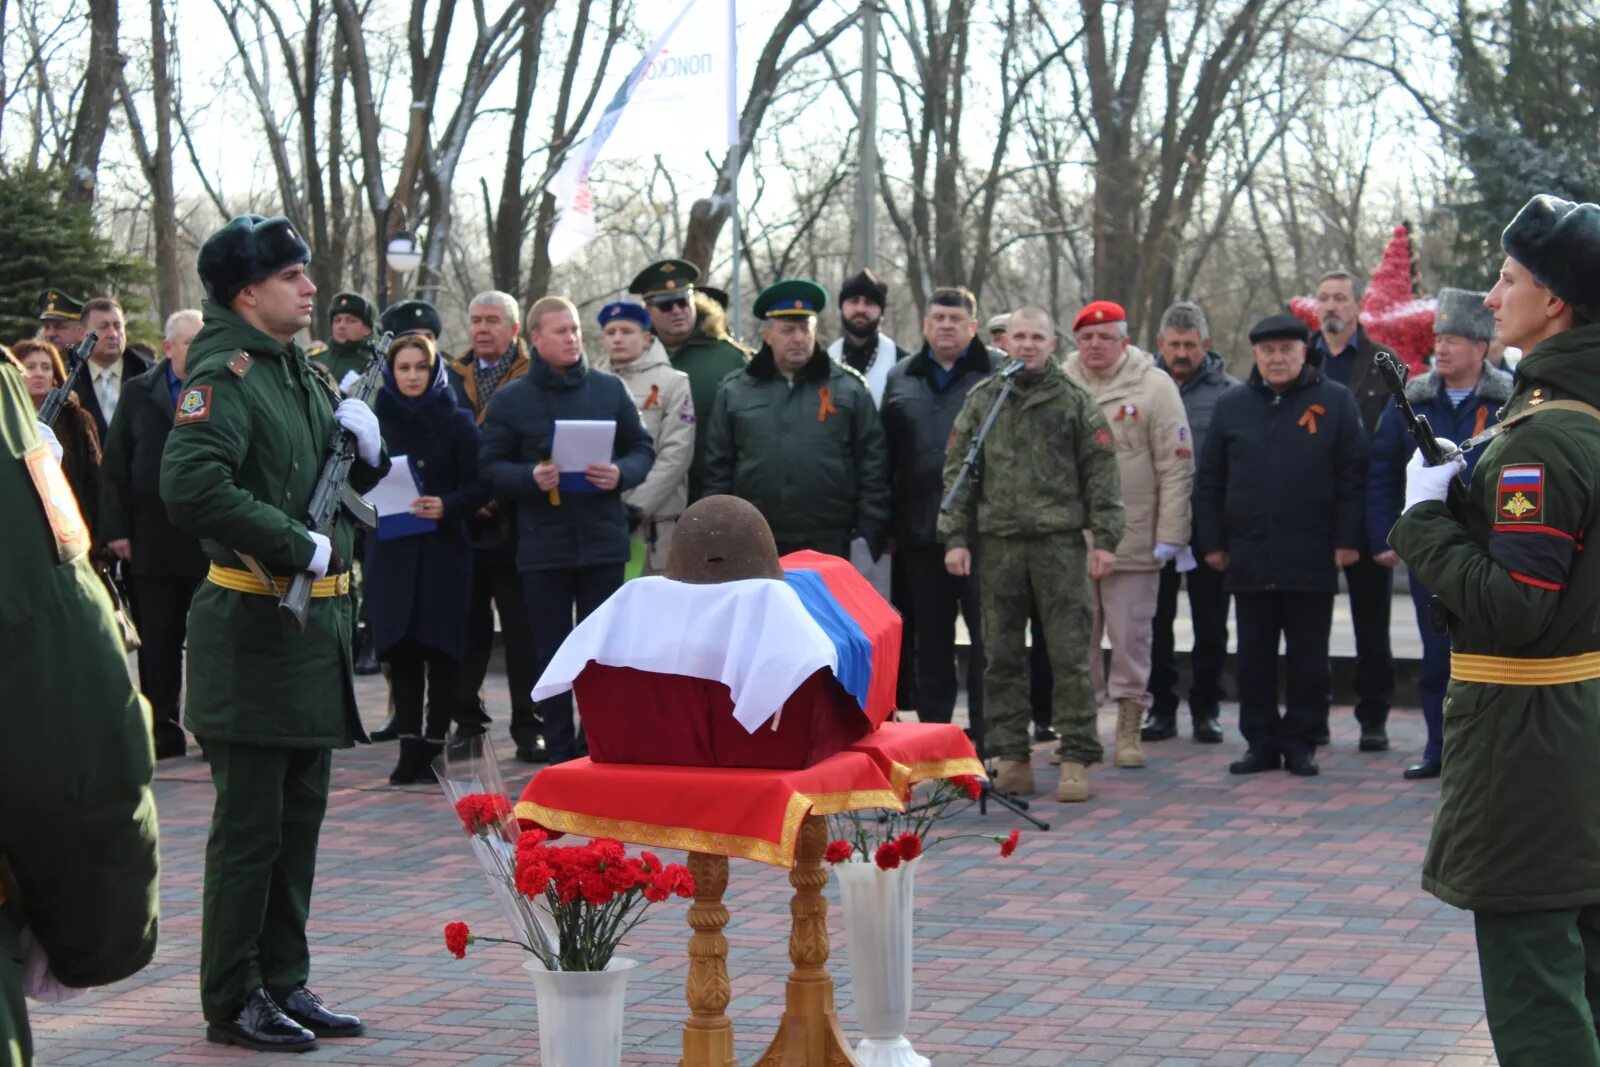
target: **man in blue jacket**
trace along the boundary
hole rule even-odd
[[[1305,777],[1320,772],[1313,758],[1316,734],[1327,714],[1329,686],[1328,643],[1338,571],[1358,559],[1363,529],[1363,496],[1368,447],[1359,409],[1347,388],[1326,380],[1306,360],[1307,327],[1292,315],[1279,314],[1260,321],[1250,334],[1256,366],[1245,384],[1230,388],[1218,401],[1200,459],[1194,498],[1196,547],[1209,566],[1224,573],[1224,587],[1235,598],[1240,725],[1250,751],[1229,767],[1233,774],[1251,774],[1283,767]],[[1287,696],[1283,718],[1277,712],[1279,637],[1285,645]]]
[[[1427,418],[1437,437],[1457,442],[1467,441],[1498,421],[1498,412],[1512,396],[1512,375],[1485,362],[1494,327],[1493,313],[1484,306],[1485,293],[1446,287],[1439,292],[1435,321],[1435,369],[1406,383],[1406,396],[1416,411]],[[1392,398],[1380,417],[1373,444],[1366,501],[1368,538],[1377,563],[1393,569],[1400,559],[1386,542],[1405,500],[1405,468],[1417,447]],[[1450,636],[1432,620],[1429,604],[1433,595],[1411,574],[1409,582],[1423,645],[1420,700],[1427,728],[1427,741],[1421,761],[1404,770],[1405,779],[1438,778],[1442,768],[1442,711],[1450,667]],[[1482,449],[1467,452],[1466,483]]]
[[[518,536],[517,557],[534,645],[533,674],[538,678],[577,621],[581,621],[620,587],[630,552],[627,515],[621,494],[643,482],[654,460],[654,447],[625,384],[614,375],[590,369],[584,356],[577,308],[564,297],[543,297],[528,312],[529,339],[537,356],[526,376],[501,387],[490,402],[481,431],[480,467],[498,497],[515,502]],[[557,420],[602,420],[616,423],[611,461],[563,472],[551,459]],[[549,760],[554,764],[582,756],[582,742],[574,730],[571,692],[540,703]]]

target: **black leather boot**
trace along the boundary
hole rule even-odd
[[[364,1026],[357,1016],[335,1012],[328,1008],[318,996],[302,986],[291,993],[285,999],[283,1009],[285,1014],[319,1038],[348,1038],[360,1036],[364,1033]]]
[[[433,781],[432,762],[443,749],[443,742],[432,742],[419,737],[400,737],[400,755],[396,766],[389,777],[390,785],[405,785]]]
[[[209,1023],[206,1032],[207,1040],[214,1043],[272,1052],[307,1052],[317,1048],[317,1036],[284,1013],[265,990],[259,988],[252,992],[235,1018],[229,1023]]]

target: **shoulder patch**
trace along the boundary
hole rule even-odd
[[[1115,442],[1108,428],[1102,427],[1094,431],[1094,444],[1104,451],[1111,452],[1115,451]]]
[[[1520,464],[1503,467],[1500,472],[1497,490],[1496,524],[1532,523],[1542,517],[1542,495],[1544,475],[1544,464]]]
[[[253,358],[246,352],[242,350],[236,352],[227,364],[228,370],[241,379],[247,375],[253,366]]]
[[[174,420],[175,425],[208,420],[211,412],[211,386],[193,386],[183,390],[178,399]]]

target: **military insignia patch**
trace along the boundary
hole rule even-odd
[[[1532,522],[1542,516],[1542,494],[1544,470],[1542,463],[1502,467],[1498,484],[1496,522],[1500,524]]]
[[[253,365],[253,358],[247,353],[243,351],[237,351],[227,364],[228,369],[236,376],[242,379],[248,374]]]
[[[1094,441],[1097,446],[1106,451],[1114,451],[1115,445],[1113,438],[1109,430],[1103,428],[1096,431],[1094,437]]]
[[[210,411],[211,386],[196,386],[184,390],[180,396],[177,404],[174,422],[180,424],[209,420]]]

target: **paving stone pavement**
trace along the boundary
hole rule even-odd
[[[1422,725],[1415,711],[1395,712],[1390,754],[1359,755],[1351,710],[1338,708],[1321,778],[1303,781],[1282,773],[1231,779],[1225,765],[1245,748],[1230,725],[1227,744],[1204,747],[1184,738],[1147,746],[1151,764],[1143,771],[1096,770],[1092,802],[1068,807],[1052,800],[1055,775],[1041,748],[1035,758],[1049,833],[1025,832],[1019,853],[1003,862],[985,842],[961,842],[933,851],[918,872],[914,1043],[939,1066],[1097,1064],[1145,1067],[1426,1064],[1471,1067],[1495,1063],[1483,1017],[1470,919],[1420,891],[1418,872],[1437,793],[1436,783],[1403,783],[1399,771],[1421,749]],[[535,997],[514,948],[477,945],[459,962],[443,950],[441,926],[455,919],[497,934],[498,916],[437,787],[388,787],[393,744],[337,753],[312,913],[313,987],[332,1003],[366,1018],[366,1038],[330,1043],[294,1062],[475,1067],[539,1063]],[[41,1064],[266,1064],[283,1058],[206,1044],[196,989],[202,861],[213,793],[205,765],[190,757],[158,766],[163,863],[161,944],[152,967],[126,982],[32,1013]],[[770,1038],[782,1009],[789,886],[782,870],[736,861],[727,902],[739,1061],[752,1064]],[[662,905],[633,933],[625,953],[642,961],[629,986],[624,1063],[676,1064],[686,968],[684,909],[680,901]],[[829,886],[838,1008],[853,1034],[852,996],[835,888]],[[518,790],[531,770],[511,760],[503,682],[494,675],[496,731],[508,778]],[[951,831],[1005,833],[1017,824],[1008,812],[953,815]],[[383,719],[382,679],[360,679],[358,688],[370,725]]]

